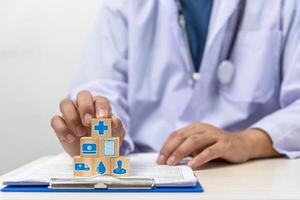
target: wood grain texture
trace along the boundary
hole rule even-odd
[[[106,157],[99,157],[97,158],[93,158],[92,163],[93,161],[93,174],[104,175],[109,175],[111,170],[111,163],[110,158]],[[104,171],[100,171],[102,170],[97,168],[101,168],[101,162],[104,165],[105,169]]]
[[[101,140],[99,140],[99,155],[103,156],[104,157],[117,157],[119,156],[120,146],[120,141],[119,137],[110,137],[112,138],[108,138]],[[114,150],[108,148],[111,146],[111,145],[112,142],[113,144]],[[114,151],[114,152],[112,155],[111,152]]]
[[[94,138],[100,139],[104,139],[107,138],[112,137],[112,131],[111,122],[111,118],[93,118],[91,121],[91,136]],[[103,130],[103,134],[99,134],[99,131],[100,133],[102,129]]]
[[[118,156],[120,157],[111,158],[111,175],[121,177],[125,176],[129,176],[131,174],[130,159],[129,157],[125,156]]]
[[[79,156],[74,156],[73,159],[73,175],[77,177],[86,177],[90,176],[95,175],[95,170],[93,170],[94,166],[93,158],[87,158]]]
[[[99,146],[99,139],[90,137],[81,137],[80,140],[80,156],[83,157],[95,157],[102,156],[99,154],[101,151],[101,150]]]

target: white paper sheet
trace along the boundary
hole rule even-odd
[[[131,177],[138,178],[154,178],[156,186],[176,186],[180,187],[187,186],[194,186],[197,181],[192,170],[187,165],[173,166],[157,165],[155,162],[157,154],[149,153],[143,153],[139,154],[135,154],[131,155]],[[73,178],[72,165],[72,158],[67,155],[68,154],[63,153],[53,157],[43,163],[41,163],[27,171],[21,173],[14,177],[8,179],[3,182],[4,185],[48,185],[51,178]],[[103,175],[103,179],[110,178]]]

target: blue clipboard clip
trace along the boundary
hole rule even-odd
[[[194,192],[204,192],[203,188],[198,181],[195,186],[183,187],[161,187],[155,185],[153,179],[122,178],[119,183],[113,183],[103,181],[99,181],[89,182],[87,180],[76,180],[75,182],[71,179],[58,179],[53,178],[51,184],[44,185],[28,186],[10,186],[8,185],[2,188],[1,187],[1,192],[73,192],[78,192],[87,193],[92,192],[99,193],[106,192],[113,193],[115,192],[120,193],[127,192],[125,193],[132,192],[136,193],[139,192],[143,192],[160,193],[169,192],[167,193],[173,192],[177,193]]]

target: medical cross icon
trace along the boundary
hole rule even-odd
[[[97,131],[99,135],[104,135],[105,131],[109,130],[108,129],[108,126],[106,125],[105,124],[103,121],[99,121],[99,123],[97,126],[96,124],[94,130]]]

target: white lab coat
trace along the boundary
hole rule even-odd
[[[189,85],[191,67],[188,60],[187,49],[184,42],[182,30],[178,23],[178,14],[175,0],[104,0],[101,12],[93,30],[77,74],[70,91],[71,98],[75,100],[77,93],[81,90],[89,90],[95,95],[100,95],[109,98],[114,113],[122,119],[127,132],[123,148],[123,153],[134,151],[159,151],[168,136],[172,131],[196,121],[208,123],[230,131],[236,131],[254,127],[266,131],[272,139],[275,149],[291,158],[300,156],[300,0],[274,0],[270,1],[254,0],[248,0],[243,21],[238,34],[231,60],[234,64],[234,72],[229,83],[223,84],[217,78],[218,66],[225,57],[233,30],[233,21],[237,11],[238,0],[215,0],[210,21],[209,31],[200,71],[201,77],[193,86]]]

